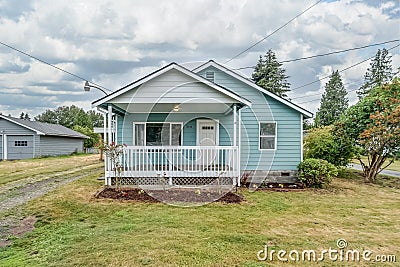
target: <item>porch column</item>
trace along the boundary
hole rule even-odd
[[[237,165],[238,164],[237,168],[238,172],[238,179],[237,183],[239,187],[240,186],[241,170],[241,136],[241,124],[242,122],[241,117],[241,113],[242,109],[239,109],[239,115],[238,134],[238,161]]]
[[[107,118],[106,113],[102,113],[103,117],[103,145],[104,145],[107,139],[107,133],[106,128],[107,130],[106,126],[107,128]]]
[[[233,107],[234,118],[234,122],[233,129],[234,127],[233,138],[233,146],[236,146],[237,142],[237,107],[235,103]]]
[[[110,105],[108,105],[108,144],[111,144],[112,142],[112,106]]]

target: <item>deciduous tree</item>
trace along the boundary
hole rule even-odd
[[[394,161],[400,150],[400,83],[399,79],[395,78],[392,83],[379,86],[372,88],[369,94],[356,104],[348,109],[335,126],[335,135],[354,141],[354,144],[359,148],[358,159],[362,166],[366,182],[375,182],[377,175]],[[364,154],[367,156],[367,161],[363,161],[360,156]]]

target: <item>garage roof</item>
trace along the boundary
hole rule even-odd
[[[9,121],[36,132],[37,134],[41,135],[58,136],[78,138],[89,138],[89,137],[78,132],[63,126],[62,125],[46,123],[35,121],[26,120],[2,115],[0,115],[0,118],[2,118]]]

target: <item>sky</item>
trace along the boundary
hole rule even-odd
[[[232,60],[227,61],[263,38],[318,1],[316,0],[191,0],[147,1],[131,0],[108,1],[104,0],[89,1],[59,0],[0,0],[0,42],[10,46],[76,75],[70,75],[16,51],[4,45],[0,45],[0,113],[19,117],[20,112],[29,113],[32,118],[48,109],[74,104],[87,110],[91,109],[91,102],[103,96],[102,92],[95,90],[84,92],[83,87],[85,79],[114,91],[172,62],[180,64],[199,63],[212,59],[234,69],[253,66],[257,63],[259,56],[271,49],[276,53],[278,60],[283,61],[394,40],[400,39],[400,1],[356,0],[322,1],[286,26],[246,52]],[[288,95],[293,102],[314,113],[318,110],[322,93],[327,79],[317,80],[328,76],[335,70],[341,70],[375,55],[378,49],[391,49],[392,65],[395,71],[400,65],[400,47],[392,49],[400,41],[372,47],[311,59],[283,63],[292,90]],[[370,61],[367,61],[340,73],[349,95],[350,103],[355,104],[357,100],[355,90],[361,86]],[[241,69],[242,75],[250,77],[253,69]]]

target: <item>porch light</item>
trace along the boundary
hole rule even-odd
[[[178,112],[180,109],[180,108],[179,104],[175,104],[173,110],[174,112]]]
[[[97,86],[95,86],[88,83],[90,82],[86,81],[84,87],[84,91],[89,92],[91,88],[93,88],[97,89],[101,91],[105,94],[108,95],[108,93],[103,89]]]

